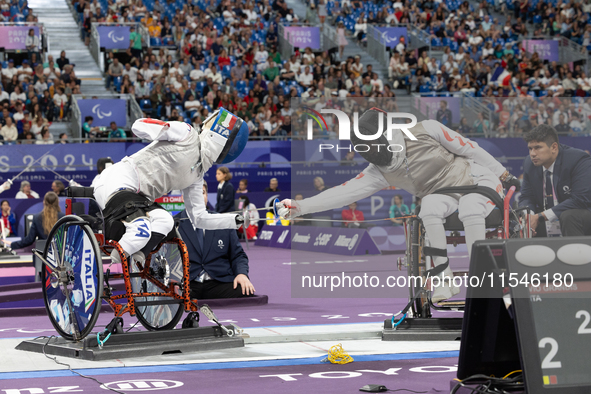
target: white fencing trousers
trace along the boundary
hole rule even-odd
[[[108,167],[102,172],[100,177],[94,185],[94,196],[101,209],[104,210],[110,196],[117,191],[123,188],[129,189],[137,192],[139,187],[139,179],[135,170],[128,162],[119,162],[114,165]]]
[[[458,199],[448,195],[432,194],[425,196],[422,200],[419,216],[423,221],[427,237],[431,247],[445,249],[447,245],[443,224],[443,220],[458,210],[459,218],[463,223],[468,251],[470,255],[474,241],[485,239],[485,219],[495,207],[494,203],[486,197],[477,193],[470,193],[462,196]],[[489,187],[498,192],[502,187],[500,180],[487,168],[471,162],[471,174],[476,185]],[[437,257],[433,260],[435,266],[445,263],[446,257]]]
[[[148,242],[153,231],[161,234],[168,235],[175,225],[172,216],[166,211],[162,209],[155,209],[147,213],[147,217],[141,217],[136,219],[130,223],[124,223],[127,230],[119,242],[125,252],[131,255],[141,250]],[[120,162],[103,170],[100,178],[95,186],[94,195],[96,200],[100,207],[104,210],[110,196],[121,188],[125,188],[136,191],[139,186],[139,181],[136,173],[133,167],[127,162]]]

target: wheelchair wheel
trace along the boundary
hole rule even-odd
[[[413,218],[411,224],[411,257],[408,266],[408,272],[409,276],[419,277],[421,274],[420,269],[420,265],[422,262],[422,248],[424,245],[424,236],[422,226],[420,220],[417,218]],[[423,316],[423,302],[420,296],[415,299],[413,310],[415,316]],[[421,286],[418,285],[411,289],[411,298],[421,291]]]
[[[103,282],[103,273],[101,253],[97,242],[91,229],[79,216],[69,215],[60,219],[49,233],[43,255],[48,265],[42,264],[43,292],[45,306],[51,322],[60,335],[66,339],[78,341],[87,336],[92,330],[100,313]]]
[[[181,300],[177,300],[167,296],[152,296],[150,297],[136,297],[136,315],[140,323],[147,329],[152,331],[173,329],[179,323],[184,311],[184,306]],[[178,283],[180,288],[183,277],[183,265],[182,256],[178,244],[174,243],[164,243],[160,249],[151,256],[150,265],[150,272],[159,281],[167,286],[172,283]],[[156,293],[164,291],[149,280],[136,277],[131,277],[131,283],[133,292],[151,292]],[[139,272],[138,267],[133,263],[130,272]],[[150,305],[141,305],[142,302],[150,303]]]

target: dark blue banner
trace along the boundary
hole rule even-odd
[[[83,123],[86,116],[93,116],[93,122],[92,126],[103,126],[108,127],[112,121],[116,122],[118,127],[125,127],[127,122],[126,117],[126,100],[120,99],[82,99],[77,101],[79,107],[81,112],[81,123]]]
[[[125,49],[129,48],[130,44],[130,26],[98,26],[97,29],[99,34],[100,40],[100,47],[108,50],[113,49]]]

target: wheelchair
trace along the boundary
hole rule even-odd
[[[497,205],[485,219],[486,233],[486,239],[495,238],[501,239],[516,238],[532,238],[532,232],[529,216],[526,208],[512,209],[510,205],[510,201],[515,191],[515,187],[510,188],[503,199],[493,189],[473,185],[470,186],[449,187],[435,191],[434,194],[467,193],[479,193],[491,199]],[[409,219],[405,219],[404,226],[406,245],[406,255],[402,258],[398,258],[398,270],[403,270],[405,266],[409,276],[426,278],[430,272],[431,276],[438,274],[433,270],[431,255],[425,251],[430,248],[426,245],[427,241],[421,219],[417,216]],[[408,317],[427,318],[432,317],[432,310],[447,311],[463,311],[465,301],[443,301],[435,303],[431,299],[431,293],[417,281],[414,286],[409,286],[409,303],[400,314],[404,315],[408,313]],[[464,228],[457,211],[445,219],[444,224],[445,231],[451,233],[447,237],[447,244],[457,245],[465,242],[465,237],[459,234]],[[453,276],[465,274],[456,272]]]
[[[183,323],[183,327],[198,327],[198,300],[190,298],[189,273],[189,256],[186,246],[175,229],[147,256],[143,264],[127,257],[118,242],[104,238],[104,217],[92,194],[92,188],[77,187],[68,189],[68,197],[66,201],[66,216],[60,218],[50,232],[43,252],[35,250],[34,254],[42,260],[43,297],[47,312],[53,326],[62,337],[68,340],[80,341],[92,332],[104,301],[114,310],[115,318],[110,324],[112,332],[123,332],[121,316],[126,313],[136,317],[146,329],[152,331],[173,329],[177,325],[185,311],[190,313]],[[107,260],[113,249],[119,253],[122,273],[112,273],[110,268],[115,263],[111,261],[108,267],[103,267],[103,255]],[[124,290],[115,291],[113,282],[123,280]],[[203,305],[201,311],[209,317],[205,310]],[[234,334],[226,332],[230,337]]]

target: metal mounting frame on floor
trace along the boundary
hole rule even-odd
[[[448,341],[459,340],[461,336],[462,326],[462,318],[406,318],[394,329],[390,318],[384,321],[384,329],[382,333],[382,341]]]
[[[54,337],[50,339],[42,337],[23,341],[15,349],[46,354],[94,361],[119,359],[133,357],[153,356],[166,354],[198,352],[240,347],[244,347],[244,339],[240,336],[229,337],[223,333],[219,326],[208,326],[207,327],[176,329],[171,330],[132,332],[112,335],[104,344],[101,350],[98,346],[96,334],[90,335],[80,342],[72,342],[60,337]],[[234,326],[224,326],[230,330],[235,330]]]

